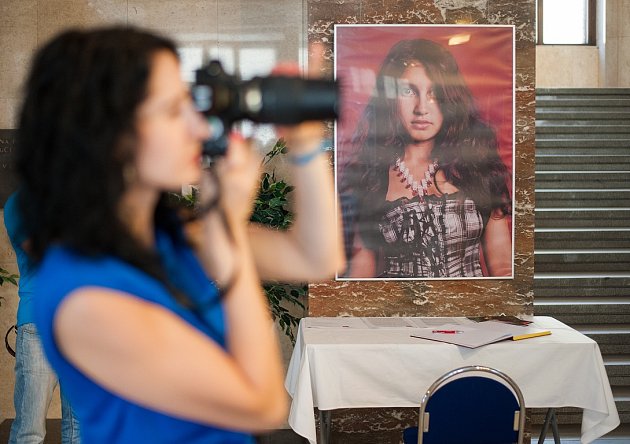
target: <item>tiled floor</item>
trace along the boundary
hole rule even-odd
[[[398,434],[387,433],[355,434],[350,435],[346,434],[341,434],[333,432],[331,439],[331,444],[396,444]],[[291,430],[279,430],[267,435],[258,437],[258,444],[308,444],[305,439],[297,435]],[[623,426],[605,438],[596,440],[593,444],[626,444],[630,443],[630,431],[627,427]],[[47,420],[47,427],[48,433],[44,444],[60,444],[60,420]],[[562,444],[579,444],[580,440],[577,437],[580,431],[576,430],[561,431],[561,435],[565,434],[568,438],[562,438]],[[7,443],[12,420],[5,420],[0,425],[0,444]],[[554,444],[550,434],[544,444]],[[537,437],[532,440],[532,444],[537,444]]]
[[[258,439],[258,444],[308,444],[308,441],[304,438],[298,435],[294,432],[289,429],[287,430],[279,430],[264,436],[260,436]]]
[[[292,430],[279,430],[272,433],[258,437],[258,444],[307,444],[306,440],[293,432]],[[47,420],[47,435],[44,444],[60,444],[60,420],[56,419],[51,420]],[[12,421],[8,419],[0,423],[0,444],[4,444],[8,442],[10,428]]]

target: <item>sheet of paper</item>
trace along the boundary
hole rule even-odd
[[[470,348],[475,348],[487,344],[499,341],[511,337],[511,335],[497,331],[493,329],[485,329],[457,324],[445,324],[444,326],[415,330],[410,336],[415,337],[449,343]]]
[[[354,317],[314,317],[310,318],[305,318],[305,328],[348,328],[365,329],[370,327],[365,324],[362,318]]]
[[[478,324],[464,317],[310,317],[304,318],[305,328],[344,328],[367,329],[375,329],[418,328],[439,327],[447,324],[468,325],[474,325]]]
[[[475,323],[473,325],[451,324],[447,324],[437,327],[418,329],[412,332],[410,336],[424,339],[428,339],[473,348],[511,338],[515,336],[521,336],[522,340],[528,337],[534,337],[551,333],[533,327],[512,325],[494,321],[485,321],[487,322]]]
[[[541,336],[545,334],[550,334],[549,330],[539,328],[534,325],[523,326],[507,324],[501,322],[492,320],[479,323],[477,325],[485,329],[499,332],[508,333],[512,336],[524,339],[528,337],[534,337]]]
[[[411,322],[409,318],[399,317],[368,317],[362,318],[366,325],[372,328],[416,328],[417,326]]]
[[[436,327],[448,324],[467,325],[471,325],[475,323],[467,318],[461,317],[411,317],[413,318],[408,318],[410,322],[419,328]]]

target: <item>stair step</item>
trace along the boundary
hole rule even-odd
[[[622,107],[630,107],[630,95],[626,96],[605,96],[607,97],[598,96],[560,97],[552,95],[536,95],[536,108],[539,109],[543,108],[548,109],[552,109],[566,107],[571,107],[580,110],[585,108],[594,109],[605,107],[615,108]]]
[[[612,251],[614,250],[604,250],[592,252],[587,250],[583,251],[578,250],[569,252],[553,250],[548,251],[535,251],[535,258],[536,270],[543,272],[596,272],[617,271],[621,272],[630,270],[630,250]]]
[[[536,189],[536,206],[539,208],[577,208],[616,207],[621,207],[630,208],[630,189],[620,190],[598,189],[600,190],[556,190]]]
[[[620,314],[598,313],[570,314],[555,313],[553,317],[568,325],[571,325],[573,328],[580,329],[580,325],[591,322],[618,324],[630,322],[630,313]],[[630,333],[617,333],[620,338],[624,338],[627,342],[630,338]],[[607,337],[615,336],[615,333],[606,333]],[[548,314],[545,310],[544,315],[552,315]]]
[[[566,190],[575,189],[590,189],[594,190],[611,189],[627,189],[630,185],[630,172],[626,171],[608,171],[604,172],[594,171],[541,171],[535,173],[536,183],[536,190],[555,189],[562,189]]]
[[[535,115],[538,119],[540,113],[551,112],[571,112],[586,113],[617,112],[625,113],[630,107],[630,97],[626,98],[592,99],[563,98],[541,99],[537,99],[536,104]]]
[[[630,148],[630,139],[627,138],[617,139],[602,138],[598,139],[567,139],[563,138],[541,139],[536,138],[536,146],[542,148],[562,147],[567,148],[582,148],[586,147],[601,148],[610,148],[615,147],[626,148]]]
[[[596,119],[592,120],[587,119],[583,120],[569,120],[565,121],[561,120],[552,120],[536,119],[536,124],[535,129],[536,133],[543,132],[556,128],[561,129],[567,129],[572,128],[576,130],[576,132],[587,132],[588,128],[600,129],[604,132],[609,132],[609,130],[616,129],[620,132],[626,132],[630,122],[624,119],[618,120],[611,119],[605,120]]]
[[[553,316],[560,314],[587,314],[596,313],[604,311],[614,314],[630,314],[630,296],[626,297],[612,298],[582,298],[585,303],[575,306],[575,302],[583,302],[571,297],[574,302],[574,304],[567,303],[567,298],[549,297],[551,298],[536,298],[537,305],[534,310],[540,310],[540,316],[546,315]],[[630,358],[628,362],[630,365]]]
[[[560,140],[565,141],[584,140],[582,141],[591,140],[595,141],[606,140],[619,140],[630,141],[630,133],[609,133],[605,134],[589,133],[573,133],[565,132],[561,134],[551,133],[552,134],[537,132],[536,135],[536,142],[544,142],[550,140]]]
[[[583,155],[567,154],[545,155],[538,153],[536,155],[536,172],[560,171],[630,171],[630,155],[601,155],[591,154]]]
[[[622,423],[621,427],[594,443],[630,443],[630,88],[583,89],[565,88],[561,89],[536,89],[536,150],[535,266],[533,290],[535,297],[534,314],[554,317],[588,336],[598,343]],[[576,407],[557,410],[563,444],[579,444],[582,411]],[[544,422],[545,409],[531,409],[532,442],[536,441],[536,425]],[[573,431],[576,441],[565,441],[567,430]]]
[[[604,208],[582,209],[557,209],[535,208],[536,225],[541,228],[553,228],[557,227],[562,228],[612,228],[617,227],[630,228],[630,209]]]
[[[536,96],[555,96],[564,97],[572,95],[579,97],[591,96],[596,97],[611,95],[630,95],[630,88],[536,88]]]
[[[541,272],[535,271],[533,284],[534,294],[536,298],[541,297],[564,297],[583,298],[587,299],[594,298],[599,298],[606,300],[612,297],[621,298],[626,298],[630,297],[630,273],[613,272],[607,273],[576,273]]]
[[[535,116],[536,120],[618,120],[622,120],[627,121],[630,117],[630,110],[609,111],[603,110],[596,111],[594,110],[567,110],[558,109],[554,110],[537,110]]]
[[[587,155],[603,156],[630,155],[630,146],[626,147],[614,147],[592,146],[577,147],[563,146],[542,147],[536,146],[536,157],[541,156],[552,156],[556,155],[565,156],[571,155],[580,156],[589,156]]]
[[[587,249],[598,248],[602,249],[619,248],[630,248],[630,228],[588,229],[589,228],[580,229],[548,228],[550,229],[539,228],[535,228],[535,249]]]
[[[576,122],[574,121],[566,122],[555,120],[550,121],[542,120],[536,120],[536,135],[549,134],[599,134],[603,136],[610,134],[630,134],[630,122],[619,121],[618,125],[608,121],[582,121]]]

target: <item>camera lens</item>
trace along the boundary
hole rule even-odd
[[[336,82],[325,80],[314,80],[280,76],[256,77],[251,80],[243,82],[236,77],[226,74],[219,61],[212,61],[207,65],[196,71],[196,80],[192,93],[197,109],[208,118],[213,137],[205,143],[204,153],[214,156],[223,154],[227,145],[225,134],[236,121],[247,119],[259,123],[285,124],[295,124],[309,120],[323,120],[337,117],[338,101],[338,86]],[[211,121],[219,120],[220,126]]]

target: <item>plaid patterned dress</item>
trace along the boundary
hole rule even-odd
[[[480,241],[483,230],[483,219],[473,200],[467,198],[463,200],[455,195],[445,195],[441,197],[427,196],[422,203],[418,198],[408,199],[404,198],[390,202],[379,225],[383,241],[382,245],[384,272],[380,277],[391,278],[403,278],[426,277],[434,278],[451,277],[470,277],[483,276],[480,261]]]

